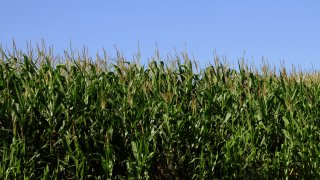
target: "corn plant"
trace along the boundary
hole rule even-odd
[[[274,178],[320,178],[320,142],[319,120],[320,94],[319,72],[315,71],[303,72],[293,68],[289,72],[284,66],[277,70],[264,63],[259,70],[251,64],[240,61],[237,69],[232,68],[215,56],[212,64],[197,71],[198,64],[184,52],[168,59],[162,59],[157,50],[154,57],[146,64],[140,64],[139,54],[134,60],[127,60],[119,52],[113,62],[104,52],[104,56],[89,57],[86,49],[81,53],[70,51],[61,56],[55,56],[52,50],[43,46],[23,52],[14,47],[12,51],[0,50],[0,179],[183,179]]]

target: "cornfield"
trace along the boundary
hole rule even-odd
[[[10,52],[0,49],[0,179],[192,179],[275,178],[320,178],[320,77],[318,72],[287,71],[284,67],[276,71],[264,63],[260,71],[240,61],[237,69],[231,68],[216,57],[211,65],[197,71],[197,64],[189,58],[187,53],[181,53],[165,61],[157,55],[146,65],[142,65],[135,59],[128,61],[119,53],[114,60],[104,56],[88,57],[86,53],[65,52],[64,56],[57,56],[50,49],[36,48],[24,52],[14,49]]]

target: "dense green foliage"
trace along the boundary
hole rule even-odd
[[[317,73],[294,73],[287,74],[285,68],[278,72],[272,71],[266,65],[259,72],[240,63],[238,70],[233,70],[216,59],[214,64],[196,73],[195,65],[184,52],[165,64],[158,56],[145,67],[133,62],[127,62],[119,55],[114,63],[106,58],[97,57],[91,61],[85,54],[78,56],[67,52],[62,59],[42,50],[26,54],[16,51],[9,53],[1,50],[0,63],[0,179],[63,179],[80,179],[85,178],[110,179],[187,179],[240,178],[248,177],[259,178],[277,177],[310,178],[320,177],[320,85]]]

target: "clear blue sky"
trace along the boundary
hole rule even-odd
[[[174,47],[179,51],[186,49],[191,54],[204,66],[212,62],[214,50],[219,56],[226,56],[229,62],[234,63],[245,54],[246,59],[253,59],[256,64],[260,64],[262,56],[268,59],[270,63],[274,63],[278,65],[280,61],[285,61],[286,65],[300,66],[304,69],[310,69],[312,64],[316,69],[320,69],[320,1],[277,0],[252,1],[246,0],[240,1],[212,0],[202,1],[180,0],[163,0],[159,1],[145,0],[125,1],[121,0],[105,1],[107,0],[83,1],[69,0],[65,1],[59,0],[52,1],[46,0],[30,0],[26,1],[10,0],[1,2],[0,13],[1,18],[0,39],[1,46],[11,48],[13,38],[19,48],[26,48],[26,41],[39,42],[44,39],[47,45],[53,45],[57,53],[61,53],[63,49],[69,49],[70,40],[73,48],[80,50],[85,44],[92,54],[105,48],[110,55],[114,57],[115,51],[114,45],[130,59],[133,53],[137,51],[139,42],[144,63],[153,55],[157,44],[163,59],[169,53],[174,54]]]

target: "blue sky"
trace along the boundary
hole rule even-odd
[[[0,13],[1,18],[0,41],[3,47],[11,48],[13,38],[20,49],[25,49],[27,40],[36,43],[44,39],[47,45],[53,45],[56,53],[61,53],[63,49],[68,49],[72,42],[72,48],[80,50],[86,44],[91,55],[105,48],[111,57],[115,55],[114,45],[130,59],[133,53],[137,51],[139,43],[143,64],[152,57],[157,46],[164,60],[169,53],[174,54],[174,48],[178,51],[186,50],[198,60],[202,67],[212,63],[214,51],[218,56],[225,56],[230,63],[234,63],[245,54],[245,59],[254,60],[258,66],[261,62],[262,57],[268,58],[269,63],[279,65],[283,60],[287,66],[296,65],[303,69],[320,68],[320,1],[277,0],[252,1],[247,0],[239,1],[213,0],[209,1],[173,0],[164,0],[160,1],[146,0],[125,1],[121,0],[114,1],[98,0],[93,1],[59,0],[52,1],[44,0],[30,0],[26,1],[8,0],[1,2]]]

